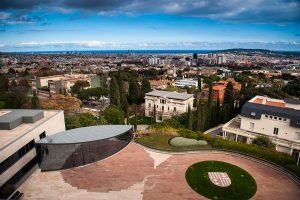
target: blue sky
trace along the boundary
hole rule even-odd
[[[222,0],[218,1],[198,0],[150,0],[146,1],[130,0],[58,0],[54,1],[46,0],[0,0],[0,51],[30,51],[53,50],[90,50],[113,49],[215,49],[238,48],[262,48],[278,50],[300,50],[300,0]]]

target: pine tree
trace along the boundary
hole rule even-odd
[[[118,83],[115,77],[113,76],[112,76],[110,84],[110,103],[117,106],[118,107],[120,107],[120,93]]]
[[[192,107],[188,106],[188,129],[192,130],[193,128],[193,114],[192,113],[191,108]]]

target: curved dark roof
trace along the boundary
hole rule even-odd
[[[290,126],[296,127],[300,127],[299,126],[296,122],[300,121],[300,111],[295,109],[289,108],[284,108],[271,106],[265,105],[248,102],[244,104],[244,105],[241,112],[241,116],[247,117],[249,118],[260,119],[262,114],[265,114],[290,119]],[[253,111],[255,114],[255,116],[250,115]]]
[[[99,126],[93,126],[74,129],[62,132],[52,135],[46,137],[37,142],[39,144],[66,144],[81,143],[95,141],[109,138],[117,136],[126,132],[133,128],[132,127],[131,125],[103,125]]]

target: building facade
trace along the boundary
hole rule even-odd
[[[182,79],[180,80],[176,80],[175,82],[175,86],[178,87],[187,87],[185,86],[189,87],[193,87],[193,86],[197,88],[198,88],[198,82],[197,80],[187,79]]]
[[[300,151],[300,100],[288,99],[282,100],[269,98],[264,96],[256,96],[244,105],[241,112],[241,115],[233,119],[224,125],[222,129],[223,137],[227,139],[248,143],[250,143],[258,136],[266,136],[270,138],[276,146],[276,150],[291,154],[295,151]]]
[[[35,142],[49,135],[65,130],[64,118],[63,111],[59,111],[49,110],[45,111],[41,110],[0,110],[0,187],[4,187],[5,185],[10,184],[17,186],[19,185],[21,179],[36,166],[37,162]]]
[[[193,101],[194,99],[193,94],[180,93],[176,92],[171,92],[154,90],[154,91],[145,94],[145,116],[150,117],[155,117],[155,121],[158,122],[164,121],[164,120],[169,118],[174,115],[176,115],[187,112],[189,105],[192,109],[193,105]]]

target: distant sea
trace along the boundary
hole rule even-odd
[[[8,53],[25,54],[71,54],[126,54],[130,53],[141,54],[179,54],[198,53],[205,53],[214,52],[218,50],[79,50],[77,51],[36,51],[16,52],[10,52]]]

